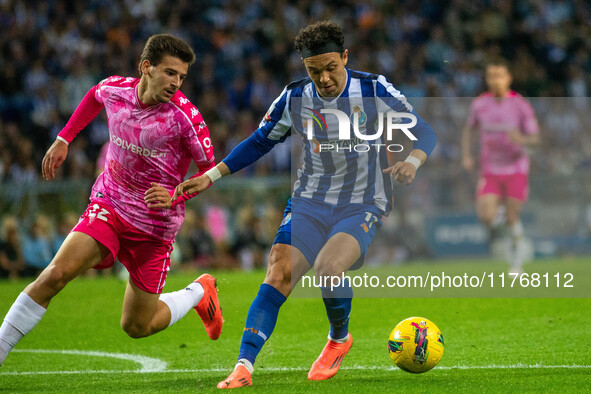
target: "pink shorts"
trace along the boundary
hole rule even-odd
[[[527,200],[529,192],[528,179],[528,174],[499,175],[485,174],[480,177],[477,186],[477,198],[478,198],[486,194],[494,194],[500,196],[502,199],[507,198],[511,198],[519,200],[523,202]]]
[[[93,268],[98,269],[105,269],[113,266],[115,257],[126,267],[134,284],[144,291],[151,293],[160,294],[165,284],[166,277],[170,267],[170,256],[173,242],[161,240],[146,233],[132,226],[116,213],[114,209],[100,198],[92,199],[87,209],[83,214],[79,222],[72,230],[84,233],[90,236],[110,250],[111,254]]]

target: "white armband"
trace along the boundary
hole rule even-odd
[[[63,137],[59,136],[58,137],[57,135],[56,140],[58,140],[66,144],[66,145],[70,145],[69,144]]]
[[[206,171],[205,175],[206,175],[211,179],[212,183],[213,183],[218,180],[222,177],[222,175],[219,169],[216,166]]]
[[[421,160],[413,156],[409,155],[405,160],[405,162],[411,163],[417,170],[421,165]]]

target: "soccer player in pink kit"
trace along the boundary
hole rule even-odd
[[[66,158],[70,141],[105,107],[111,138],[104,169],[92,188],[90,204],[49,265],[18,297],[5,317],[0,330],[0,364],[20,339],[34,328],[44,314],[52,298],[60,292],[68,282],[89,268],[106,268],[112,266],[116,256],[131,274],[124,296],[121,326],[130,337],[139,338],[157,333],[173,324],[194,308],[200,316],[211,339],[217,339],[221,332],[223,320],[217,294],[215,278],[206,273],[182,290],[162,294],[170,261],[173,241],[184,219],[184,202],[194,196],[186,194],[171,202],[171,196],[176,186],[183,181],[192,160],[197,163],[199,176],[215,165],[209,131],[199,112],[179,90],[195,57],[192,49],[180,39],[165,34],[149,37],[139,63],[140,78],[112,76],[102,81],[88,92],[43,159],[42,170],[45,179],[50,180]]]
[[[480,134],[480,174],[476,194],[476,209],[478,218],[491,229],[500,205],[504,203],[507,223],[511,233],[511,241],[509,256],[512,271],[520,273],[523,262],[523,228],[520,218],[521,207],[528,197],[528,176],[530,164],[526,147],[539,144],[539,127],[531,104],[523,97],[511,89],[512,77],[507,64],[504,60],[500,59],[487,64],[485,74],[486,82],[489,90],[473,101],[467,121],[462,134],[462,166],[469,171],[474,171],[475,164],[471,151],[473,130],[478,130]]]

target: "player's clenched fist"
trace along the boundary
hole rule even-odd
[[[200,193],[206,189],[211,185],[212,181],[208,175],[205,174],[198,177],[189,179],[179,184],[175,189],[175,191],[172,197],[172,201],[174,201],[180,196],[184,194],[189,194]]]
[[[46,153],[43,159],[42,164],[42,174],[44,179],[49,180],[53,179],[55,176],[55,169],[59,168],[64,162],[68,152],[68,145],[64,142],[60,140],[56,140],[51,146]]]

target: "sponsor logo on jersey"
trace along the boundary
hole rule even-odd
[[[139,146],[112,134],[111,138],[111,142],[117,146],[132,153],[145,157],[153,157],[151,158],[165,157],[167,153],[154,149],[150,149]]]

